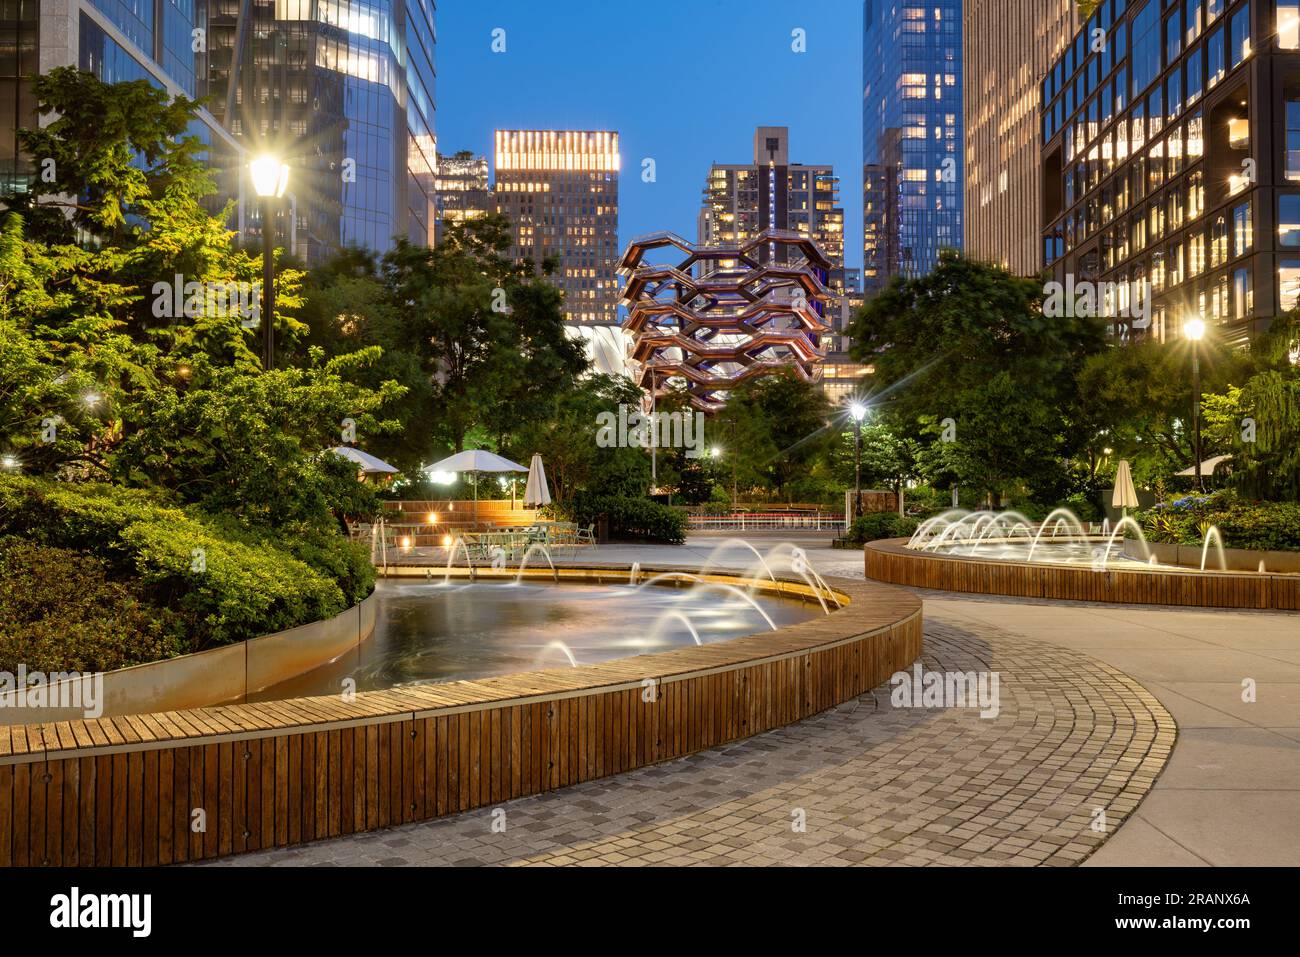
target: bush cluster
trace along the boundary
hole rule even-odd
[[[622,540],[634,540],[673,544],[684,543],[688,524],[687,515],[683,509],[666,506],[645,498],[603,495],[582,491],[576,493],[563,509],[567,518],[581,526],[598,523],[603,516],[608,522],[610,536]]]
[[[1220,492],[1205,496],[1190,496],[1157,505],[1138,516],[1149,541],[1172,544],[1201,545],[1210,526],[1219,528],[1225,547],[1252,550],[1300,550],[1300,503],[1251,501],[1240,499],[1230,492]]]
[[[169,507],[142,491],[89,483],[69,483],[14,476],[0,480],[0,534],[71,555],[102,570],[105,582],[128,589],[162,626],[168,650],[191,651],[236,642],[336,615],[369,593],[375,577],[363,548],[334,532],[308,526],[273,531],[250,528],[190,507]],[[118,634],[123,657],[139,657],[128,649],[138,647],[150,630]],[[21,587],[41,587],[38,580]]]
[[[919,525],[919,519],[910,516],[904,517],[892,512],[882,512],[862,515],[855,519],[846,538],[857,544],[883,539],[910,538]]]

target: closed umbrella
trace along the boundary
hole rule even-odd
[[[1122,509],[1122,515],[1126,517],[1128,508],[1136,508],[1139,504],[1137,493],[1132,478],[1130,465],[1127,460],[1121,460],[1118,464],[1115,486],[1112,498],[1112,506]]]
[[[535,453],[531,460],[524,498],[524,507],[537,507],[549,505],[552,501],[543,464],[540,454]]]
[[[469,472],[473,473],[474,495],[474,506],[473,519],[477,522],[477,473],[482,472],[504,473],[509,472],[528,472],[527,468],[488,451],[484,450],[465,450],[425,468],[425,472]]]

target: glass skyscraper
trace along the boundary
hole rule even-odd
[[[934,268],[941,249],[962,246],[964,174],[962,146],[962,12],[960,0],[864,0],[863,53],[864,291],[869,294],[883,286],[892,275],[919,276]]]
[[[400,235],[423,245],[434,242],[436,159],[434,127],[434,0],[0,0],[0,34],[16,42],[0,44],[0,172],[6,183],[26,183],[31,169],[16,147],[13,129],[37,123],[27,81],[33,73],[73,64],[110,82],[145,79],[175,94],[209,98],[192,130],[209,148],[209,163],[218,176],[221,202],[250,195],[246,163],[259,152],[275,153],[292,167],[287,200],[277,236],[311,265],[342,245],[358,245],[382,252]],[[256,204],[239,203],[237,228],[256,233]]]

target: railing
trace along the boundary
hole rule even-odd
[[[831,532],[844,531],[844,514],[817,511],[813,512],[741,512],[719,515],[688,515],[689,528],[693,530],[745,530],[786,529],[827,531]]]

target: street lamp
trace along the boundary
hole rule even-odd
[[[289,167],[273,156],[260,156],[250,163],[250,172],[255,193],[260,198],[262,225],[263,251],[263,273],[262,306],[264,341],[264,369],[271,370],[274,362],[274,331],[273,320],[274,298],[274,202],[283,196],[288,184]]]
[[[861,425],[867,411],[866,407],[858,402],[853,402],[850,406],[850,414],[854,422],[855,446],[855,474],[854,519],[858,517],[861,511],[861,491],[860,484],[861,462]]]
[[[1194,431],[1195,481],[1198,491],[1205,492],[1202,473],[1202,449],[1200,415],[1201,396],[1200,379],[1199,345],[1205,336],[1206,328],[1204,321],[1197,317],[1186,322],[1183,335],[1191,342],[1193,370],[1193,423]]]

